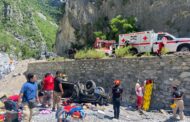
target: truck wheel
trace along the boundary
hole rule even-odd
[[[133,49],[130,49],[130,53],[133,55],[137,54],[138,52],[139,51],[135,48],[131,48]]]
[[[94,81],[90,80],[86,82],[85,87],[86,89],[84,90],[88,91],[86,92],[94,90],[96,87],[96,85]]]
[[[73,98],[73,99],[78,97],[79,95],[79,90],[77,86],[74,86],[71,98]]]
[[[99,93],[97,94],[105,94],[105,91],[103,87],[97,87],[96,86],[95,91]]]
[[[180,47],[179,45],[178,51],[185,52],[189,52],[190,50],[190,45],[181,45]]]
[[[102,97],[101,97],[98,102],[98,103],[101,107],[104,103],[104,101]]]

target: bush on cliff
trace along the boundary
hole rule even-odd
[[[121,47],[115,50],[116,57],[120,58],[129,56],[133,56],[132,55],[130,52],[130,51],[132,47],[130,46],[126,46],[128,47]]]
[[[105,53],[100,51],[97,51],[93,49],[84,49],[86,50],[81,50],[76,53],[74,57],[76,58],[74,59],[101,59],[106,57]]]

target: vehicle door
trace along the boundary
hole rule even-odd
[[[163,39],[162,41],[163,37],[167,34],[158,34],[157,37],[153,42],[153,52],[157,52],[157,51],[159,48],[159,44],[163,42]]]
[[[164,37],[168,40],[164,43],[164,47],[165,47],[167,51],[172,52],[176,52],[177,46],[177,42],[174,36],[170,35],[171,34],[166,34]]]

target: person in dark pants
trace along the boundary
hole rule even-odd
[[[120,86],[121,81],[119,80],[115,80],[114,83],[114,85],[112,89],[112,98],[113,102],[114,116],[115,119],[119,119],[120,109],[120,105],[122,97],[123,90]]]

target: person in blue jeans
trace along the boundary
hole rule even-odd
[[[23,121],[26,122],[30,122],[32,118],[33,108],[35,107],[35,103],[38,102],[39,102],[38,96],[37,92],[38,94],[38,87],[36,82],[37,80],[36,74],[35,76],[33,73],[29,73],[27,76],[27,82],[23,84],[23,85],[20,91],[18,103],[21,104],[22,101],[23,107],[23,116],[24,114]]]

